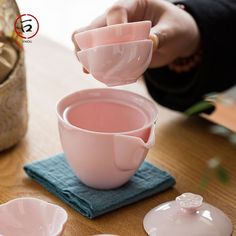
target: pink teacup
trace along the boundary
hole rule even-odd
[[[33,198],[18,198],[8,202],[4,204],[0,205],[0,235],[9,236],[43,236],[41,235],[50,236],[62,236],[68,216],[64,209],[56,205],[48,203],[39,199]]]
[[[152,55],[152,49],[153,45],[152,40],[143,40],[137,41],[101,46],[80,51],[77,54],[79,59],[82,64],[93,76],[95,78],[108,86],[114,86],[132,83],[137,81],[137,80],[145,71],[148,67],[151,61]]]
[[[131,178],[142,163],[146,156],[149,149],[154,145],[155,139],[155,124],[157,116],[157,111],[155,103],[141,96],[131,92],[114,89],[90,89],[77,92],[67,96],[60,100],[57,106],[57,112],[59,124],[59,129],[62,146],[69,164],[81,181],[91,187],[102,189],[107,189],[119,187]]]
[[[151,26],[151,22],[149,21],[141,21],[139,22],[127,23],[105,26],[107,27],[98,28],[79,33],[78,33],[74,36],[77,43],[80,49],[84,50],[85,49],[92,48],[98,46],[110,44],[123,43],[121,42],[136,41],[141,40],[148,39],[150,32]]]

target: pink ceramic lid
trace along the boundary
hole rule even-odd
[[[160,205],[148,212],[144,219],[144,228],[148,235],[155,236],[182,236],[186,235],[191,236],[231,236],[233,228],[230,219],[220,210],[209,204],[203,202],[203,198],[199,195],[194,194],[190,193],[185,193],[178,197],[177,197],[175,201],[168,202]]]

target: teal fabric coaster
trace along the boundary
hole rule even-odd
[[[170,174],[155,167],[148,162],[144,162],[129,182],[119,188],[112,190],[97,190],[84,185],[75,175],[71,170],[66,161],[64,154],[59,154],[47,159],[43,160],[24,166],[25,172],[34,180],[43,186],[49,191],[83,215],[91,219],[129,204],[133,203],[150,196],[168,189],[175,184],[175,179]]]

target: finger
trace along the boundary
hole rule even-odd
[[[169,36],[170,38],[170,34],[168,32],[168,28],[164,27],[166,26],[162,26],[158,24],[152,28],[151,31],[150,35],[152,40],[153,40],[154,43],[158,44],[158,47],[155,48],[155,50],[159,50],[167,43],[168,39]]]
[[[127,23],[128,21],[128,15],[127,11],[124,7],[118,6],[114,6],[108,10],[106,14],[106,21],[107,25],[111,25],[123,23]]]
[[[166,34],[165,34],[158,29],[159,28],[153,27],[155,28],[152,28],[149,38],[153,41],[153,51],[152,60],[149,66],[149,68],[154,68],[163,66],[165,63],[165,58],[163,58],[163,54],[160,52],[160,48],[164,46],[162,45],[165,45]]]
[[[77,44],[75,39],[75,35],[78,33],[93,29],[98,28],[100,28],[106,26],[106,18],[105,14],[102,15],[93,20],[88,26],[84,27],[81,28],[74,31],[72,35],[72,38],[71,38],[74,45],[75,49],[76,52],[80,51],[80,49]]]
[[[153,40],[153,44],[154,44],[152,60],[150,64],[150,68],[157,67],[161,67],[166,65],[172,61],[175,56],[176,52],[175,54],[176,49],[173,47],[175,38],[173,29],[167,25],[164,21],[162,24],[162,19],[160,19],[158,23],[151,30],[150,38]],[[155,46],[155,42],[156,44],[158,46]]]

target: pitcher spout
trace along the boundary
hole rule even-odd
[[[145,144],[144,142],[144,146],[148,149],[152,148],[155,144],[155,125],[153,125],[150,130],[150,132],[148,140]]]
[[[142,163],[146,157],[147,154],[149,149],[154,146],[155,142],[155,125],[153,125],[150,129],[149,137],[146,143],[139,137],[131,136],[127,135],[119,134],[114,135],[114,141],[113,148],[114,146],[115,159],[114,161],[116,166],[121,170],[126,171],[130,171],[138,168]]]

